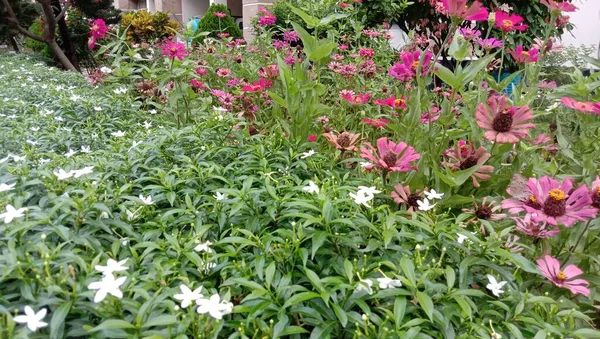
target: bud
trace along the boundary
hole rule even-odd
[[[368,319],[367,315],[366,314],[362,314],[361,319],[362,317],[363,321],[367,321]]]
[[[45,240],[46,239],[46,235],[44,234],[41,235],[41,240]]]
[[[421,250],[421,248],[420,244],[417,244],[415,247],[416,250],[419,251]]]
[[[493,25],[495,22],[495,12],[490,12],[488,18],[488,23],[489,25]]]
[[[175,310],[173,311],[177,311],[181,308],[177,305],[175,305],[173,309]]]

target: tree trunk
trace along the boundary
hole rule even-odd
[[[20,53],[19,47],[17,42],[16,37],[13,36],[9,39],[10,41],[14,51],[17,53]]]
[[[73,71],[79,71],[73,65],[55,40],[52,41],[48,43],[51,50],[55,56],[59,61],[65,68],[65,69]]]
[[[71,40],[69,30],[63,15],[57,22],[57,23],[62,41],[62,46],[65,53],[68,58],[73,66],[80,72],[80,68],[76,52]],[[61,7],[60,0],[52,0],[52,5],[54,10],[54,14],[57,18],[61,11]]]

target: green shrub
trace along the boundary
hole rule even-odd
[[[216,38],[218,33],[229,33],[231,38],[242,38],[242,33],[226,6],[222,4],[214,4],[210,6],[198,25],[198,32],[211,32],[208,36]],[[221,12],[227,14],[226,18],[220,18],[215,15],[214,12]],[[205,36],[197,38],[194,42],[200,43],[204,40]]]
[[[30,38],[25,38],[25,47],[46,57],[51,57],[52,55],[49,47],[46,43],[35,40]],[[33,22],[33,23],[28,29],[31,33],[42,36],[44,33],[43,21],[40,17]]]
[[[169,18],[169,12],[157,12],[153,14],[144,10],[142,11],[126,13],[122,18],[121,23],[121,30],[127,29],[127,40],[131,42],[156,42],[174,34],[180,28],[177,22]]]

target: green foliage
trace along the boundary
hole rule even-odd
[[[108,24],[115,24],[119,22],[121,14],[121,10],[117,9],[113,6],[114,2],[111,0],[74,0],[74,6],[78,8],[84,15],[90,18],[101,18]]]
[[[222,4],[212,4],[208,9],[198,25],[198,32],[210,32],[209,36],[217,39],[217,34],[222,33],[228,33],[231,38],[235,39],[243,37],[242,33],[226,6]],[[227,14],[226,18],[220,18],[214,15],[214,12],[219,12]],[[202,43],[206,36],[202,35],[195,39],[195,43]]]
[[[32,2],[24,0],[9,0],[9,3],[19,22],[22,27],[30,27],[38,16],[35,6]],[[7,42],[14,37],[18,35],[17,31],[7,22],[8,15],[2,2],[0,2],[0,42]]]
[[[175,21],[170,19],[170,12],[160,12],[150,13],[145,10],[140,11],[130,12],[123,15],[120,25],[122,31],[127,30],[127,39],[131,42],[147,42],[152,43],[157,42],[175,34],[176,31],[180,28],[178,23]]]
[[[31,50],[40,54],[45,57],[51,57],[52,55],[49,47],[46,43],[35,40],[30,38],[25,38],[25,47]],[[38,17],[31,25],[28,30],[30,32],[39,36],[43,36],[44,32],[43,19]]]

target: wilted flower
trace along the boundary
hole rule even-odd
[[[508,97],[504,96],[492,96],[487,101],[487,105],[484,103],[478,104],[475,116],[478,126],[486,130],[484,135],[488,140],[499,143],[517,143],[522,138],[526,137],[529,133],[529,129],[534,128],[534,124],[530,122],[533,118],[533,114],[530,108],[526,105],[521,107],[513,106],[508,106]]]
[[[560,233],[560,231],[558,228],[548,225],[546,221],[542,220],[536,220],[538,215],[534,213],[532,214],[528,214],[523,218],[518,218],[514,217],[512,218],[517,225],[515,230],[519,231],[531,237],[538,238],[550,238]]]
[[[591,195],[591,199],[592,201],[591,206],[596,207],[594,208],[600,209],[600,176],[597,176],[595,181],[592,184]]]
[[[405,204],[408,211],[413,211],[417,210],[419,206],[418,202],[422,200],[421,191],[416,191],[412,194],[410,190],[410,186],[403,186],[400,184],[394,186],[394,191],[392,191],[391,196],[396,204],[400,205]]]
[[[361,134],[354,134],[346,131],[336,135],[333,132],[329,133],[325,133],[321,135],[326,138],[331,145],[340,150],[353,152],[359,149],[354,145],[358,140]]]
[[[544,276],[554,283],[558,287],[569,289],[573,294],[582,294],[587,297],[590,293],[589,287],[589,282],[583,279],[572,279],[584,273],[583,271],[574,265],[569,265],[562,270],[561,270],[559,261],[556,258],[546,255],[544,257],[537,260],[538,266]]]
[[[469,221],[473,222],[478,220],[482,220],[495,221],[502,220],[506,218],[506,214],[495,213],[503,208],[500,206],[496,206],[492,203],[486,203],[486,198],[483,199],[480,205],[475,201],[473,209],[463,209],[462,212],[470,214],[476,217]]]
[[[474,187],[480,187],[478,180],[487,180],[491,177],[489,173],[493,172],[493,166],[484,164],[491,156],[483,146],[475,149],[473,144],[463,145],[464,146],[457,145],[457,150],[448,151],[444,154],[450,159],[443,164],[455,170],[465,170],[476,166],[480,166],[471,176]]]
[[[389,122],[389,120],[384,118],[373,118],[375,119],[368,118],[364,118],[362,122],[370,126],[380,128],[384,128]]]
[[[415,152],[414,148],[403,142],[396,143],[388,140],[385,136],[377,140],[377,150],[367,141],[361,149],[361,157],[371,162],[370,166],[364,168],[371,169],[373,166],[379,168],[385,171],[396,172],[406,172],[416,167],[411,163],[421,158],[420,154]]]

